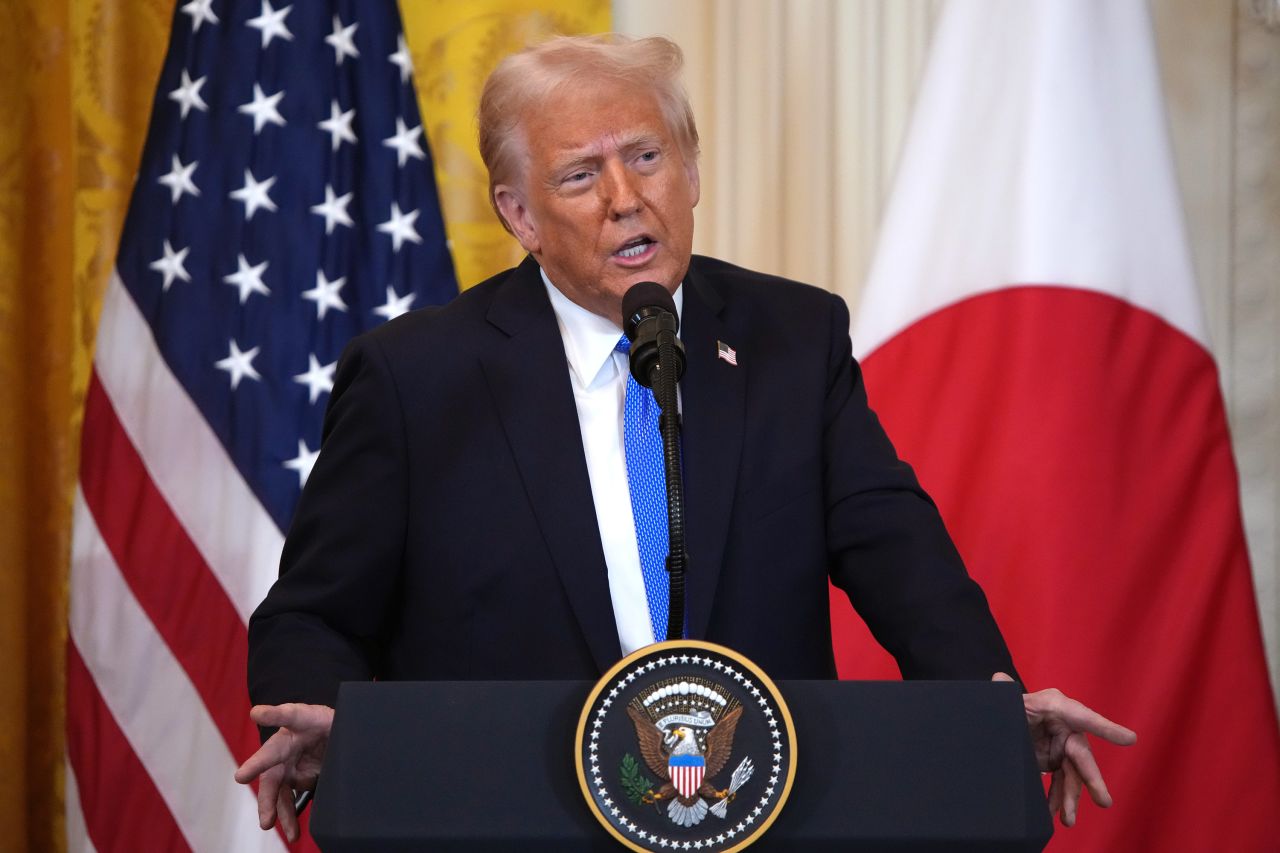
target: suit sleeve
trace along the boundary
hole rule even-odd
[[[831,581],[846,594],[879,643],[894,656],[905,679],[988,679],[998,670],[1016,676],[1010,655],[980,587],[969,576],[934,503],[922,489],[910,467],[900,460],[868,402],[861,371],[851,352],[848,311],[841,299],[833,297],[824,421],[825,493]]]
[[[353,340],[341,359],[325,420],[321,452],[303,491],[283,550],[280,577],[251,618],[249,628],[249,690],[254,703],[303,702],[334,705],[341,680],[368,680],[379,675],[379,649],[395,615],[392,606],[402,564],[408,499],[405,428],[393,377],[377,342],[366,336]]]

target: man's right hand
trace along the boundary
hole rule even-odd
[[[255,705],[250,712],[251,719],[257,726],[280,727],[255,753],[238,768],[234,778],[238,783],[249,784],[256,778],[259,782],[257,797],[260,827],[269,831],[278,820],[289,842],[297,840],[299,833],[298,819],[294,807],[294,791],[299,790],[313,790],[320,770],[333,720],[334,710],[328,706],[303,704]]]

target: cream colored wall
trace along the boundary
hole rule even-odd
[[[1243,492],[1245,521],[1268,646],[1273,688],[1280,694],[1280,30],[1267,32],[1249,14],[1235,14],[1231,64],[1234,85],[1218,95],[1232,102],[1230,154],[1231,205],[1219,215],[1227,219],[1230,263],[1222,294],[1205,291],[1225,305],[1215,326],[1215,346],[1221,363],[1228,366],[1225,386]],[[1179,162],[1182,174],[1194,170],[1194,164]],[[1194,135],[1192,123],[1181,135]]]
[[[615,28],[624,33],[669,35],[686,51],[686,79],[703,134],[702,194],[695,249],[755,268],[826,286],[844,296],[854,312],[872,253],[880,215],[941,0],[613,0]],[[1151,0],[1180,181],[1213,346],[1221,369],[1242,483],[1246,527],[1274,686],[1280,685],[1280,308],[1280,34],[1267,32],[1249,13],[1249,0]]]

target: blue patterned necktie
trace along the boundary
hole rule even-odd
[[[662,442],[659,427],[660,410],[651,389],[641,387],[628,371],[624,410],[624,448],[628,483],[642,573],[655,641],[660,642],[666,639],[669,599],[669,580],[665,565],[669,549],[667,499]],[[618,352],[629,353],[630,342],[624,335],[615,348]]]

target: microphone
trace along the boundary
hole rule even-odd
[[[623,328],[630,342],[630,372],[638,384],[652,389],[660,410],[659,429],[662,437],[668,514],[668,554],[666,561],[669,585],[667,640],[682,640],[685,621],[685,573],[689,560],[685,544],[685,512],[681,461],[680,420],[678,410],[677,384],[685,369],[685,347],[676,335],[679,325],[673,298],[666,288],[654,282],[641,282],[631,287],[624,295],[622,305]]]
[[[683,344],[676,335],[679,325],[673,298],[666,288],[654,282],[641,282],[631,287],[624,295],[622,305],[622,323],[624,331],[631,343],[629,363],[632,376],[641,386],[657,389],[655,385],[661,370],[660,347],[671,344],[673,351],[669,368],[674,376],[673,382],[678,382],[685,370],[685,352]]]

